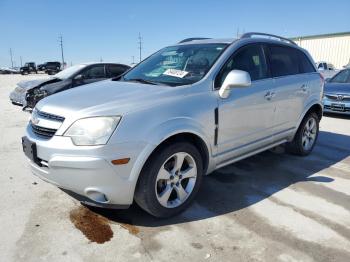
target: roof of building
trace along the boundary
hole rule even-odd
[[[350,31],[346,32],[339,32],[335,33],[321,34],[316,35],[300,36],[292,37],[289,39],[296,41],[294,40],[305,39],[311,39],[320,38],[337,37],[346,36],[350,35]]]

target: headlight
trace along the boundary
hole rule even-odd
[[[80,119],[73,123],[67,130],[63,135],[67,137],[71,137],[72,141],[75,145],[83,146],[94,145],[101,145],[106,144],[120,121],[121,117],[92,117]]]

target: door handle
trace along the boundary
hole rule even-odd
[[[306,92],[308,88],[309,87],[305,84],[304,84],[299,88],[304,92]]]
[[[275,92],[268,91],[265,95],[265,97],[264,95],[265,99],[270,100],[275,96]]]

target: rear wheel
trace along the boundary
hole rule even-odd
[[[201,156],[197,149],[191,144],[183,142],[179,142],[163,148],[154,154],[147,162],[140,176],[135,193],[135,201],[140,207],[152,215],[158,217],[168,217],[180,213],[190,205],[199,189],[201,182],[203,170],[203,165]]]
[[[287,150],[294,154],[303,156],[307,155],[311,153],[314,147],[318,137],[319,129],[319,120],[318,116],[315,112],[311,112],[305,116],[292,142],[287,144]]]

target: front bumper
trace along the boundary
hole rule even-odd
[[[325,98],[323,99],[324,111],[326,113],[333,113],[337,114],[350,115],[350,101],[344,101],[330,100]]]
[[[37,156],[39,160],[38,164],[30,160],[29,162],[32,172],[43,180],[55,185],[60,188],[73,193],[79,198],[84,199],[83,202],[97,206],[109,207],[114,208],[126,207],[132,204],[134,192],[139,173],[143,164],[143,153],[146,149],[148,145],[144,143],[127,143],[109,144],[101,146],[75,146],[69,137],[58,136],[54,136],[50,139],[40,138],[32,132],[31,127],[27,126],[26,135],[28,139],[36,144]],[[115,159],[126,158],[130,158],[129,163],[122,165],[114,165],[110,162]]]

